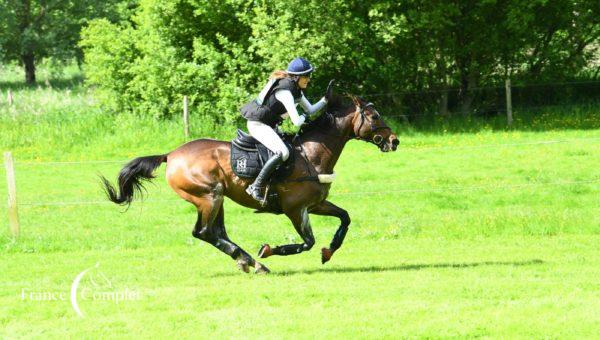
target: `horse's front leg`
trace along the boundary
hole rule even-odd
[[[285,212],[286,216],[290,219],[299,235],[303,238],[304,243],[298,244],[291,244],[279,246],[272,248],[267,244],[264,244],[259,251],[258,257],[265,258],[272,255],[277,255],[284,256],[297,254],[311,249],[315,242],[315,241],[309,219],[308,211],[306,207],[300,207],[302,208],[292,209]]]
[[[322,258],[322,263],[324,264],[329,261],[334,252],[341,247],[348,230],[348,227],[351,221],[347,211],[326,200],[324,200],[321,204],[310,210],[310,213],[319,215],[339,217],[341,224],[335,234],[329,248],[322,248],[321,252]]]

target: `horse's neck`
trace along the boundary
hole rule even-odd
[[[303,136],[303,140],[302,144],[308,160],[312,165],[318,174],[331,174],[347,142],[349,141],[352,130],[351,125],[352,117],[338,117],[334,119],[334,124],[325,131],[312,131]]]

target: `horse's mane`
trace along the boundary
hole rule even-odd
[[[304,125],[301,131],[301,135],[314,130],[326,130],[333,127],[335,118],[343,116],[349,113],[351,108],[353,108],[358,98],[352,95],[334,95],[328,102],[326,107],[322,113],[315,119]]]

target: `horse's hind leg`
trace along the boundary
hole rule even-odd
[[[262,274],[271,272],[267,267],[255,260],[245,251],[236,244],[230,240],[227,234],[224,223],[224,210],[222,204],[217,217],[215,223],[216,232],[219,238],[231,243],[239,249],[241,261],[239,258],[238,261],[238,266],[243,270],[247,272],[247,268],[249,265],[255,267],[255,273]]]
[[[198,210],[198,219],[192,233],[194,237],[198,238],[209,243],[217,248],[237,261],[238,267],[245,272],[249,272],[249,266],[255,267],[257,273],[266,273],[270,271],[263,265],[257,262],[245,251],[229,239],[225,229],[224,220],[223,201],[223,197],[219,195],[211,195],[195,199],[194,202]]]

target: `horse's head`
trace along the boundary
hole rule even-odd
[[[392,132],[391,128],[387,126],[379,112],[375,109],[374,104],[365,101],[358,97],[353,97],[353,101],[356,107],[356,110],[352,119],[352,129],[354,137],[358,139],[372,143],[378,146],[382,152],[395,151],[399,143],[397,136]]]

